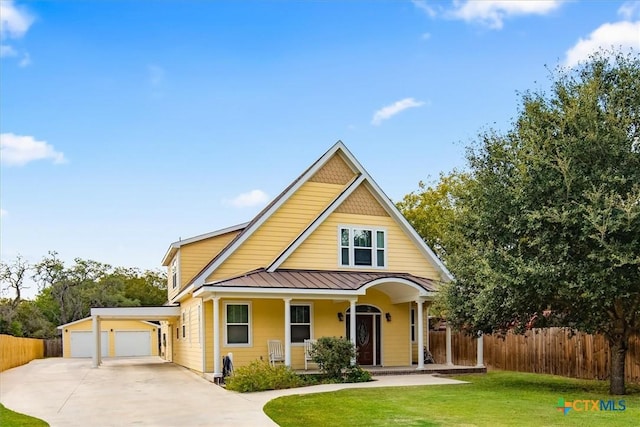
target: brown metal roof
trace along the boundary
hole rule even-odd
[[[385,278],[398,278],[410,281],[418,285],[427,291],[437,291],[437,282],[431,279],[416,276],[406,273],[382,272],[323,271],[315,270],[288,270],[284,269],[273,272],[269,272],[264,269],[258,269],[239,276],[207,285],[219,287],[277,288],[282,289],[313,289],[342,290],[356,290],[375,280]]]

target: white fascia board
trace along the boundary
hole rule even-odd
[[[345,298],[351,298],[363,295],[367,292],[360,290],[362,289],[354,290],[309,289],[273,288],[263,288],[257,289],[254,287],[218,287],[214,285],[205,285],[197,290],[194,294],[194,297],[205,297],[205,294],[214,294],[214,296],[224,297],[231,296],[235,297],[270,298],[303,297],[307,298],[328,299],[339,300]]]
[[[326,208],[324,212],[313,221],[311,225],[304,230],[285,251],[278,256],[267,269],[268,272],[273,272],[282,265],[291,254],[317,229],[342,203],[348,197],[353,193],[365,179],[364,175],[360,175]]]
[[[305,183],[320,169],[324,166],[329,159],[339,150],[347,152],[346,148],[342,142],[340,140],[316,161],[314,165],[305,172],[292,187],[257,220],[249,229],[245,230],[244,234],[227,249],[224,252],[221,257],[203,271],[193,280],[192,284],[198,287],[205,284],[206,278],[211,274],[253,234],[265,222]]]
[[[184,239],[171,243],[162,261],[162,266],[168,266],[171,260],[179,248],[184,245],[196,242],[228,233],[236,231],[241,230],[246,227],[250,223],[246,222],[239,224],[235,225],[203,234]]]
[[[174,297],[171,300],[172,303],[176,301],[180,301],[190,293],[193,292],[194,286],[192,283],[191,285],[187,286]]]

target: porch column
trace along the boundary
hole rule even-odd
[[[424,328],[423,324],[424,320],[423,315],[423,301],[420,299],[416,300],[417,308],[418,337],[418,370],[424,369],[424,353],[423,349],[424,345]]]
[[[356,345],[356,304],[357,300],[350,300],[350,339],[355,348]],[[351,365],[356,365],[356,360],[355,358],[351,360]]]
[[[213,347],[214,369],[214,376],[222,376],[221,361],[220,337],[219,322],[220,317],[219,312],[219,297],[215,297],[212,299],[213,307]]]
[[[483,347],[484,347],[483,343],[484,339],[483,334],[480,330],[478,333],[477,342],[477,360],[476,367],[483,368],[484,368],[483,355]]]
[[[284,335],[285,339],[284,348],[284,354],[285,360],[284,362],[285,366],[291,366],[291,313],[290,309],[291,305],[291,298],[284,298],[284,312],[285,326]]]
[[[446,332],[446,365],[451,366],[453,365],[452,360],[452,345],[451,328],[447,321]]]
[[[92,318],[92,329],[94,341],[94,347],[92,361],[92,368],[98,368],[101,363],[101,335],[100,326],[101,328],[99,316],[94,315]]]
[[[430,307],[431,303],[426,306],[426,347],[429,352],[430,350],[430,327],[429,323]]]

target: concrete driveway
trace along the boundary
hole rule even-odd
[[[269,400],[285,395],[331,391],[344,388],[439,384],[455,384],[459,381],[425,375],[409,375],[378,377],[377,381],[361,384],[333,384],[286,390],[241,394],[225,390],[207,381],[186,369],[155,357],[106,359],[100,368],[92,369],[90,360],[56,358],[35,360],[26,365],[8,370],[0,374],[0,400],[7,408],[43,419],[53,426],[200,426],[276,426],[265,414],[262,409]]]

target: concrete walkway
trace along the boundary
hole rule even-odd
[[[7,408],[43,419],[53,426],[172,426],[276,426],[274,422],[264,414],[262,407],[269,401],[280,396],[333,391],[346,388],[356,388],[440,384],[457,384],[461,381],[425,375],[380,376],[374,382],[355,384],[331,384],[292,389],[243,394],[227,391],[207,381],[186,369],[155,357],[145,358],[130,358],[106,359],[100,369],[91,369],[91,360],[54,358],[35,360],[26,365],[8,370],[0,374],[0,400]]]

